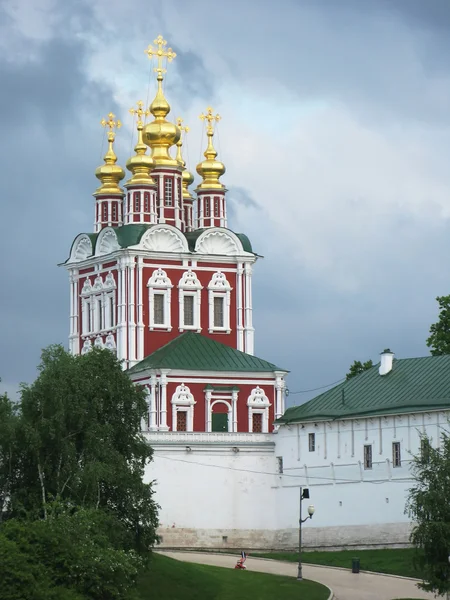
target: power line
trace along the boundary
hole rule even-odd
[[[361,479],[357,479],[339,478],[304,475],[297,475],[285,473],[263,471],[259,471],[248,469],[243,469],[231,467],[223,465],[210,464],[162,455],[154,454],[152,458],[160,458],[172,461],[198,465],[203,467],[216,468],[224,470],[262,475],[266,475],[280,477],[287,477],[295,479],[312,480],[320,480],[336,482],[355,483],[363,483],[380,484],[388,482],[403,483],[406,481],[413,481],[413,478],[398,480],[391,480],[373,481]]]
[[[292,392],[287,389],[286,392],[286,396],[293,395],[315,391],[329,387],[345,381],[345,377],[341,379],[326,385],[306,390],[302,390],[294,392]]]

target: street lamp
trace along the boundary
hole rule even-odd
[[[302,545],[302,524],[312,517],[315,511],[314,505],[309,505],[307,510],[308,512],[308,516],[302,519],[302,500],[309,499],[309,489],[300,486],[300,491],[299,524],[299,554],[298,571],[297,580],[300,581],[303,579],[302,574],[302,563],[301,559]]]

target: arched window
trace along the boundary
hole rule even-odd
[[[194,406],[196,403],[193,395],[188,387],[183,383],[177,387],[175,392],[172,396],[171,402],[172,406],[172,431],[193,431],[194,427]]]
[[[269,429],[269,408],[271,405],[263,389],[258,386],[253,389],[247,401],[248,411],[248,428],[249,432],[260,433],[268,433]]]
[[[200,317],[201,295],[202,286],[196,275],[193,271],[189,270],[183,274],[178,286],[179,290],[179,331],[192,330],[201,331]]]
[[[135,192],[134,195],[134,211],[135,213],[139,213],[141,209],[140,206],[140,192]]]
[[[231,287],[225,276],[221,271],[214,273],[208,287],[209,315],[209,332],[220,331],[230,333],[230,311]]]
[[[171,330],[171,289],[173,286],[166,272],[158,267],[153,273],[147,284],[149,291],[149,326],[151,330],[156,329],[164,329]]]

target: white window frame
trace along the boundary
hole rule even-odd
[[[253,413],[262,413],[263,416],[262,433],[269,433],[269,408],[271,404],[263,389],[258,386],[251,391],[247,401],[248,411],[248,431],[252,433],[253,431]]]
[[[208,287],[209,319],[209,333],[222,332],[231,333],[230,318],[230,312],[231,294],[232,288],[225,276],[220,270],[213,274],[213,275]],[[214,298],[219,297],[223,298],[223,310],[224,312],[223,327],[216,327],[214,323]]]
[[[398,468],[401,467],[401,443],[398,441],[396,441],[392,443],[392,464],[394,468]]]
[[[187,412],[186,432],[192,432],[194,429],[194,406],[196,402],[193,395],[190,390],[183,382],[181,385],[177,386],[171,400],[172,408],[172,430],[177,432],[177,413],[181,411]]]
[[[173,286],[166,272],[158,267],[149,279],[147,285],[149,289],[149,330],[165,330],[170,331],[172,330],[171,321],[171,290]],[[164,297],[164,324],[156,324],[154,321],[154,294],[162,294]]]
[[[179,331],[181,332],[187,330],[201,332],[201,291],[203,288],[195,273],[190,269],[184,272],[182,277],[178,285],[179,291]],[[193,325],[185,325],[184,320],[184,298],[186,295],[193,296],[194,300],[193,315],[194,316]]]

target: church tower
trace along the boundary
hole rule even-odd
[[[160,35],[146,50],[148,57],[156,62],[157,95],[147,109],[141,100],[129,111],[135,118],[137,141],[133,155],[126,161],[127,179],[115,153],[114,144],[121,122],[111,113],[100,122],[107,130],[108,147],[103,164],[95,173],[101,184],[95,192],[95,224],[93,233],[81,233],[75,238],[65,265],[70,277],[70,350],[74,353],[87,353],[95,346],[115,352],[132,379],[148,391],[148,416],[142,430],[152,432],[271,432],[275,419],[284,412],[285,370],[254,356],[254,331],[252,317],[252,274],[257,257],[247,236],[228,228],[226,202],[227,189],[220,179],[225,173],[225,165],[218,160],[214,144],[215,126],[221,117],[210,107],[200,117],[206,124],[207,144],[203,161],[195,168],[199,177],[194,196],[188,188],[195,182],[182,155],[183,138],[189,130],[180,118],[174,123],[169,119],[170,107],[163,90],[164,72],[177,55]]]

